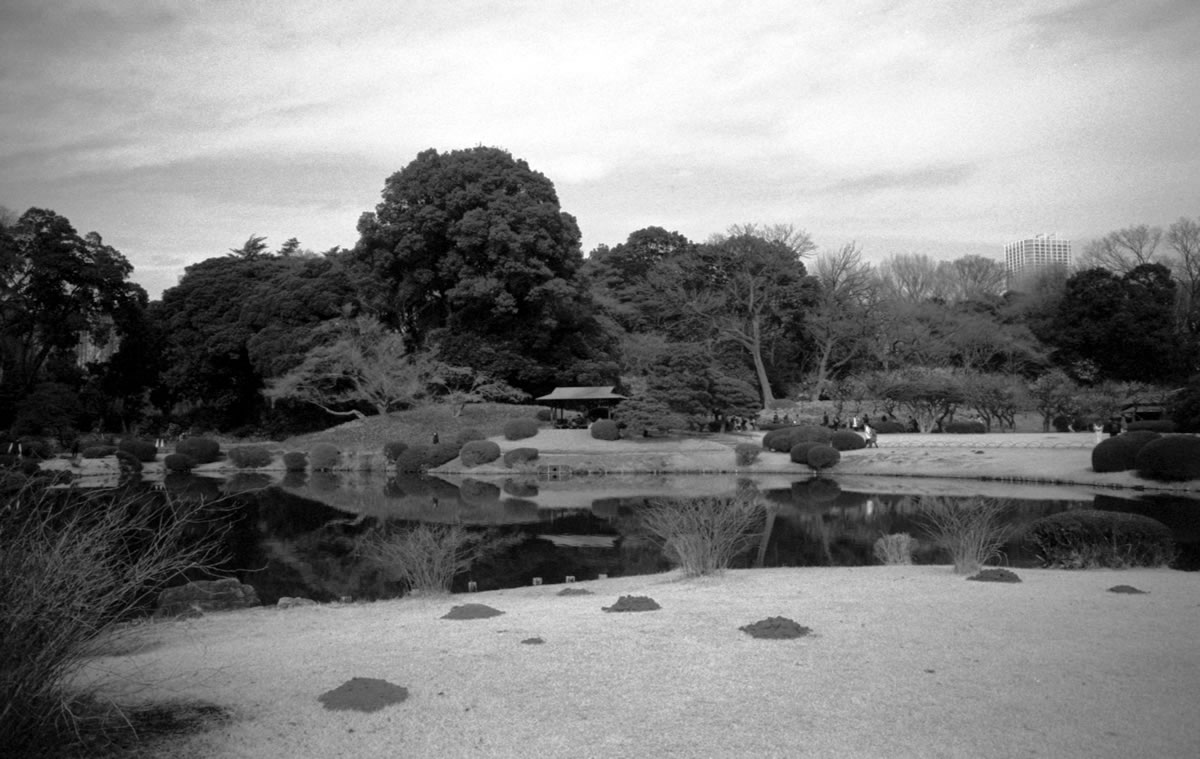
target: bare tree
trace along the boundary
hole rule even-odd
[[[844,245],[836,252],[820,256],[815,263],[815,275],[820,285],[819,298],[813,309],[806,315],[805,326],[815,345],[811,364],[813,368],[812,400],[818,400],[832,375],[869,350],[871,337],[875,331],[877,294],[871,265],[863,261],[861,248],[852,242]]]
[[[937,271],[948,301],[957,302],[972,300],[979,301],[1000,297],[1004,291],[1006,280],[1006,272],[1004,266],[1000,261],[976,255],[969,255],[947,262],[943,262],[938,265]]]
[[[1108,269],[1119,274],[1125,274],[1140,265],[1152,262],[1163,234],[1163,229],[1142,224],[1114,231],[1102,238],[1089,242],[1081,258],[1081,264],[1087,267],[1098,267]]]
[[[1172,272],[1179,285],[1178,289],[1177,316],[1179,325],[1189,334],[1200,334],[1200,221],[1185,218],[1181,218],[1170,226],[1166,234],[1166,242],[1174,252],[1176,257],[1171,263]]]
[[[911,253],[894,253],[878,266],[879,280],[889,296],[909,302],[921,302],[939,295],[939,278],[937,272],[937,265],[928,255]]]

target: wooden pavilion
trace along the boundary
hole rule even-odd
[[[614,392],[616,386],[600,386],[596,387],[556,387],[551,393],[537,398],[537,402],[549,406],[552,410],[552,420],[557,427],[568,426],[567,413],[574,412],[584,419],[591,420],[609,417],[613,407],[626,397]]]

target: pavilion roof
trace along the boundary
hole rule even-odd
[[[537,398],[538,401],[584,401],[607,400],[618,400],[626,398],[614,392],[616,386],[572,387],[556,387],[551,393]]]

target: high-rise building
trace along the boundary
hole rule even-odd
[[[1054,266],[1071,267],[1071,241],[1058,239],[1054,234],[1042,234],[1005,245],[1005,265],[1010,288],[1015,280],[1019,280],[1039,269]]]

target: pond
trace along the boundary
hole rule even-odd
[[[167,477],[165,489],[183,497],[231,497],[230,570],[256,589],[265,604],[284,596],[301,596],[324,602],[341,598],[378,599],[402,595],[403,585],[360,555],[360,542],[376,525],[438,522],[507,536],[508,547],[455,578],[453,591],[482,590],[660,572],[671,565],[638,520],[639,511],[655,498],[731,494],[752,487],[766,507],[763,533],[736,558],[735,567],[846,566],[874,564],[873,544],[880,535],[907,532],[919,540],[916,563],[949,563],[923,532],[916,514],[922,499],[936,497],[959,501],[975,496],[1002,498],[1009,504],[1008,517],[1016,527],[1057,511],[1088,508],[1144,514],[1171,527],[1181,552],[1175,568],[1200,570],[1200,499],[1123,490],[914,478],[810,478],[779,475],[749,479],[726,475],[595,476],[496,480],[317,473],[274,480],[265,474],[236,475],[226,481],[193,476]],[[1007,566],[1037,566],[1037,560],[1017,538],[1004,547]]]

